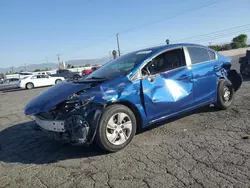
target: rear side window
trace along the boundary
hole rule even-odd
[[[210,51],[208,51],[209,55],[211,60],[215,60],[216,58],[216,56],[214,52]]]
[[[191,59],[192,64],[201,63],[201,62],[210,61],[210,56],[209,58],[208,50],[203,48],[195,47],[189,47],[187,48]]]

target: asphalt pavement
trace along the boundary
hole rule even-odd
[[[220,187],[250,187],[250,88],[250,83],[246,80],[236,94],[234,103],[231,108],[225,111],[219,111],[212,107],[205,107],[188,114],[155,125],[148,130],[136,135],[130,145],[120,152],[109,154],[103,152],[96,146],[86,147],[63,144],[50,139],[38,129],[32,118],[23,114],[23,109],[27,102],[47,88],[42,88],[30,90],[20,90],[0,92],[0,187],[89,187],[127,187],[202,187],[209,187],[213,188]],[[237,68],[240,66],[235,62],[233,66]]]

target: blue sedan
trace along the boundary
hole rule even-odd
[[[144,49],[129,53],[107,63],[83,79],[72,81],[63,82],[48,89],[32,100],[25,106],[25,115],[34,115],[36,119],[36,123],[48,134],[59,140],[75,143],[89,144],[94,141],[102,148],[107,151],[114,152],[122,149],[128,145],[139,128],[145,128],[155,123],[186,112],[208,105],[213,104],[217,108],[225,110],[233,103],[235,93],[240,87],[242,83],[242,78],[235,70],[231,70],[231,59],[225,57],[213,50],[204,46],[193,44],[173,44]]]

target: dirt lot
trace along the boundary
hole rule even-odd
[[[131,144],[125,149],[117,153],[111,154],[102,153],[95,145],[88,148],[58,143],[46,137],[43,132],[39,131],[31,118],[23,115],[23,107],[28,101],[47,88],[36,89],[29,91],[19,91],[0,93],[0,187],[120,187],[213,187],[250,187],[250,82],[246,81],[236,95],[234,104],[228,111],[218,111],[213,108],[202,108],[190,114],[156,125],[151,129],[135,136]]]

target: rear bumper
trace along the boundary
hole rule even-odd
[[[41,117],[40,116],[36,116],[36,122],[40,129],[44,131],[49,137],[63,142],[72,143],[83,144],[87,144],[89,139],[90,134],[90,130],[89,125],[80,115],[74,115],[65,120],[48,120]]]

